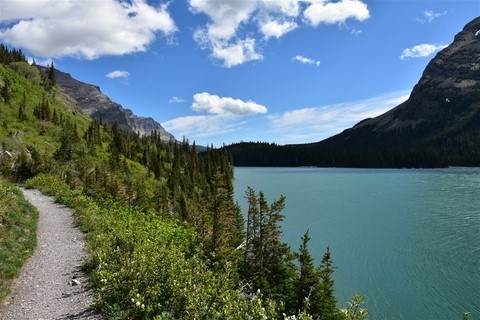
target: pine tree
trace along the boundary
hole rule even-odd
[[[338,319],[339,315],[338,314],[337,302],[334,293],[334,281],[332,277],[335,268],[331,257],[330,248],[328,247],[322,259],[321,265],[319,266],[318,270],[320,278],[320,297],[319,308],[318,312],[321,319],[329,320],[333,320]]]
[[[283,301],[291,305],[285,306],[286,310],[294,309],[295,303],[295,296],[293,284],[293,280],[295,277],[295,267],[292,262],[293,258],[289,246],[281,241],[282,234],[280,224],[283,220],[284,215],[280,212],[284,209],[286,197],[282,196],[269,205],[262,191],[257,196],[251,189],[247,189],[247,197],[249,201],[249,212],[247,220],[247,231],[246,252],[244,258],[244,265],[242,276],[248,281],[255,291],[259,289],[260,291],[272,299]]]
[[[6,105],[9,105],[11,101],[12,93],[12,92],[8,84],[6,82],[2,88],[1,93],[1,95]]]
[[[55,74],[55,70],[53,62],[47,67],[46,73],[44,77],[44,88],[48,91],[50,91],[56,84]]]
[[[18,113],[18,118],[21,122],[22,121],[26,120],[26,94],[24,90],[22,101],[19,106]]]
[[[308,249],[308,242],[310,241],[309,230],[302,236],[298,255],[299,269],[300,272],[298,277],[295,282],[296,294],[296,308],[295,312],[298,314],[300,312],[305,311],[309,312],[311,310],[317,311],[318,299],[319,279],[318,274],[315,270],[314,261]],[[308,307],[305,305],[308,299]],[[312,314],[315,318],[318,314]]]

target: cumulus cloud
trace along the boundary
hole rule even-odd
[[[170,98],[168,102],[171,103],[181,103],[186,101],[186,100],[180,97],[172,96],[174,97]]]
[[[377,116],[387,111],[405,101],[408,97],[409,93],[405,91],[400,91],[371,98],[359,101],[349,102],[322,106],[310,108],[305,108],[289,111],[279,115],[273,115],[268,117],[272,127],[277,133],[278,138],[277,141],[281,143],[299,143],[299,140],[304,139],[303,142],[316,141],[329,137],[340,132],[364,119]]]
[[[261,114],[267,112],[267,108],[250,100],[245,102],[239,99],[235,99],[230,97],[220,97],[206,92],[194,94],[194,100],[192,105],[192,109],[196,111],[201,111],[206,112],[210,114],[225,115],[231,114],[232,115],[240,115],[242,116],[254,114]]]
[[[363,2],[358,0],[343,0],[336,2],[330,2],[323,0],[310,0],[310,5],[304,10],[304,17],[311,25],[316,26],[322,23],[330,24],[343,23],[348,19],[352,18],[361,21],[368,19],[370,15],[367,5]]]
[[[245,101],[228,97],[221,97],[204,92],[202,93],[194,94],[191,109],[195,111],[207,113],[207,115],[188,116],[172,119],[166,122],[162,123],[166,130],[178,136],[186,136],[194,138],[202,138],[216,136],[236,132],[242,129],[248,121],[244,118],[250,115],[263,114],[267,112],[267,107],[251,101]]]
[[[178,30],[168,11],[168,7],[164,4],[156,6],[150,5],[144,0],[133,0],[129,2],[113,0],[93,1],[63,0],[64,1],[48,0],[22,1],[4,0],[1,5],[0,20],[8,25],[0,31],[0,40],[17,47],[25,48],[39,57],[56,57],[71,56],[88,59],[94,59],[104,55],[120,55],[145,51],[158,33],[168,37]]]
[[[255,39],[248,38],[244,40],[239,40],[235,43],[228,44],[223,42],[215,43],[212,45],[213,49],[212,55],[213,57],[224,61],[223,65],[228,68],[242,64],[249,61],[260,60],[264,58],[260,53],[256,52],[255,45]]]
[[[283,16],[290,17],[297,17],[300,12],[300,1],[296,0],[284,0],[280,1],[276,0],[259,0],[259,5],[263,10],[264,8],[266,13],[279,14]]]
[[[194,13],[202,13],[206,15],[212,20],[207,26],[207,35],[213,40],[228,40],[234,36],[240,24],[249,20],[251,15],[256,8],[256,1],[248,0],[241,0],[233,1],[225,0],[221,1],[201,0],[189,0],[190,10]]]
[[[106,76],[107,78],[114,79],[120,78],[127,79],[129,78],[130,74],[128,71],[118,70],[114,70],[116,71],[109,72]]]
[[[223,66],[229,68],[242,64],[249,61],[259,60],[263,59],[259,45],[266,44],[255,40],[256,35],[261,34],[264,41],[273,38],[280,38],[304,24],[317,26],[321,23],[344,23],[348,19],[354,19],[362,21],[371,17],[366,4],[359,0],[342,0],[335,2],[329,2],[325,0],[284,0],[280,1],[276,0],[189,0],[190,11],[196,14],[205,14],[209,20],[206,24],[197,28],[194,33],[194,39],[202,49],[211,51],[211,56],[223,62]]]
[[[297,55],[292,58],[293,61],[297,61],[303,64],[311,64],[316,66],[317,67],[321,66],[320,65],[320,62],[321,61],[308,58],[305,57],[300,55]]]
[[[263,34],[265,39],[268,39],[272,37],[279,38],[291,31],[292,31],[298,27],[297,23],[288,21],[281,22],[274,20],[270,20],[260,24],[260,30]]]
[[[421,45],[412,46],[414,47],[404,49],[401,55],[400,54],[400,59],[405,60],[403,59],[416,58],[427,57],[434,53],[443,49],[447,47],[449,45],[445,45],[423,44],[419,44]]]

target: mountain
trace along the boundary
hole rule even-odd
[[[463,30],[456,35],[453,43],[441,51],[430,61],[418,83],[414,88],[408,100],[384,114],[372,119],[366,119],[350,129],[325,141],[334,144],[350,144],[360,142],[370,145],[380,143],[389,146],[394,146],[425,143],[441,137],[445,138],[455,132],[468,129],[469,127],[478,128],[478,122],[480,115],[480,17],[467,24]],[[396,139],[385,139],[385,135],[395,134]]]
[[[131,110],[123,108],[120,104],[114,102],[107,96],[103,94],[98,86],[93,85],[76,80],[70,74],[55,70],[55,77],[56,83],[67,95],[71,97],[76,105],[81,109],[84,114],[96,119],[101,119],[105,123],[112,124],[116,122],[122,130],[137,132],[141,135],[148,135],[155,130],[159,133],[162,140],[167,142],[171,139],[175,139],[173,135],[167,132],[160,124],[150,117],[141,117],[134,114]]]
[[[382,167],[434,167],[457,166],[480,166],[480,17],[470,22],[455,37],[453,43],[441,51],[431,60],[407,101],[377,117],[363,120],[353,127],[323,141],[309,144],[280,146],[269,144],[247,143],[235,144],[228,147],[233,157],[235,165],[290,166]]]

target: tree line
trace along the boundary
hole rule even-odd
[[[112,201],[134,207],[139,217],[144,214],[162,221],[172,221],[193,230],[195,235],[191,240],[195,247],[189,249],[202,259],[211,273],[220,275],[243,297],[243,301],[254,304],[262,297],[262,308],[273,311],[273,318],[302,317],[306,319],[347,319],[337,306],[332,275],[335,270],[329,248],[317,268],[308,250],[309,232],[304,235],[298,252],[293,252],[288,245],[281,241],[282,233],[281,226],[285,196],[269,204],[263,193],[248,189],[246,196],[250,205],[245,216],[234,201],[232,155],[225,149],[210,149],[201,153],[187,139],[162,141],[157,131],[145,136],[121,130],[117,124],[108,125],[99,120],[92,120],[63,106],[60,92],[49,72],[41,78],[31,76],[34,72],[19,52],[5,54],[3,45],[0,49],[0,56],[7,56],[0,64],[0,79],[9,90],[8,98],[2,95],[0,106],[3,122],[0,128],[0,174],[17,182],[45,174],[58,177],[73,190],[99,202]],[[23,61],[11,61],[13,56]],[[53,75],[53,63],[50,67]],[[351,303],[360,303],[358,299]]]

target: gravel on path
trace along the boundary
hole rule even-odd
[[[36,190],[22,190],[27,200],[39,210],[39,222],[37,232],[37,247],[33,256],[26,261],[22,269],[21,274],[13,286],[11,295],[5,299],[0,308],[0,320],[43,320],[84,319],[94,320],[103,318],[92,309],[93,296],[87,288],[87,279],[81,270],[81,266],[85,257],[83,233],[75,227],[71,210],[65,206],[55,203],[53,199],[44,195]]]

